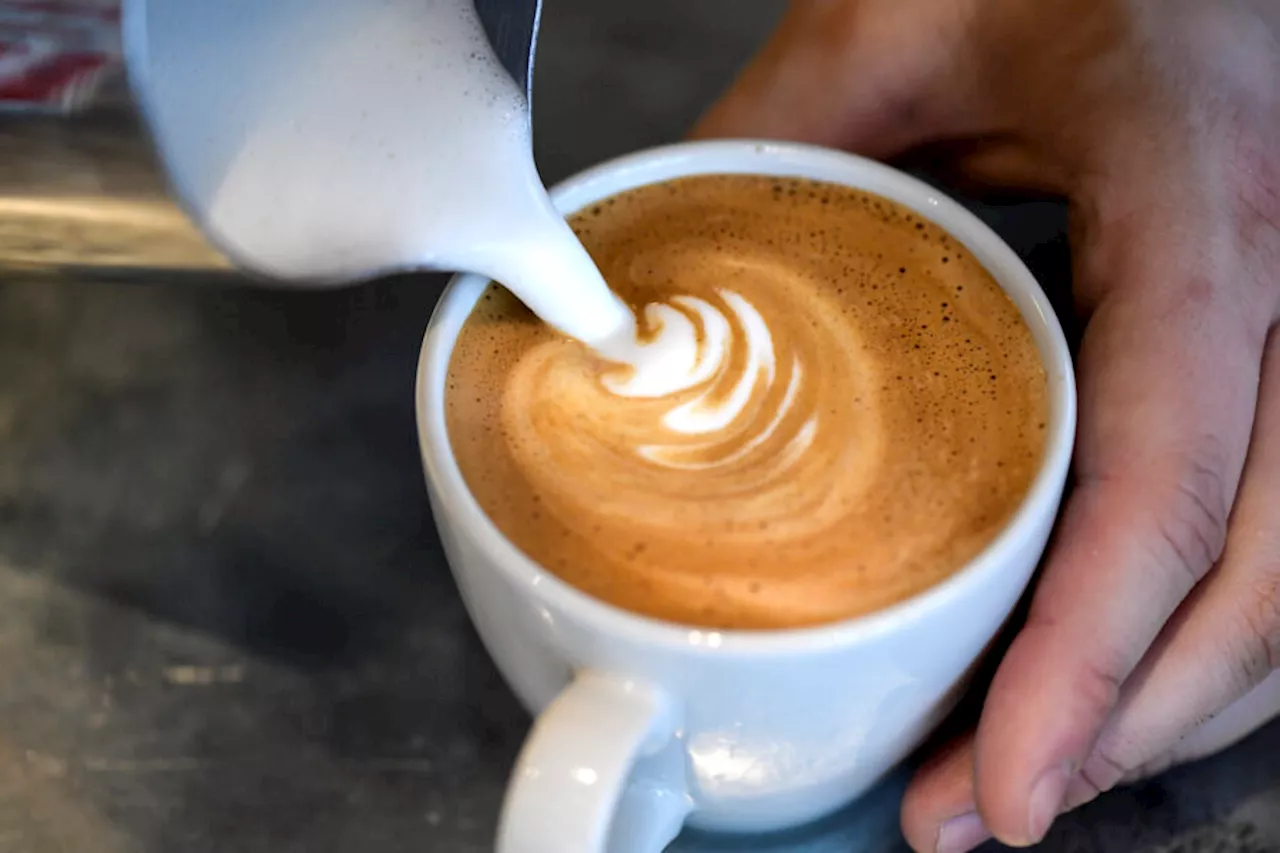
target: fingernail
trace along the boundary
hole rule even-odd
[[[971,812],[950,819],[944,822],[939,829],[934,853],[965,853],[990,838],[990,834],[977,813]]]
[[[1071,776],[1068,766],[1064,765],[1047,770],[1037,781],[1032,789],[1029,808],[1028,831],[1028,839],[1030,843],[1038,843],[1045,837],[1052,823],[1061,812],[1067,786]]]

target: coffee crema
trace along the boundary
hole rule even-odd
[[[449,367],[445,423],[468,488],[498,528],[528,556],[575,587],[616,606],[648,616],[699,627],[746,629],[800,627],[866,614],[916,594],[958,570],[994,538],[1020,503],[1041,464],[1047,406],[1044,370],[1026,324],[1000,287],[954,238],[904,207],[874,195],[827,183],[740,175],[688,177],[628,191],[583,210],[570,221],[611,287],[637,312],[636,338],[602,356],[548,329],[503,289],[491,285],[462,328]]]

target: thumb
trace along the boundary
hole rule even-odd
[[[692,132],[696,138],[729,136],[795,140],[851,150],[872,157],[889,158],[926,141],[981,132],[983,110],[977,101],[981,88],[973,84],[976,68],[970,36],[971,0],[793,0],[772,36],[727,91],[702,117]]]

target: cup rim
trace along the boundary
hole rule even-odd
[[[568,214],[626,189],[685,176],[736,173],[785,177],[807,176],[880,194],[917,211],[962,241],[1018,306],[1041,354],[1050,391],[1043,462],[1026,495],[1001,531],[977,555],[945,579],[900,602],[869,613],[829,623],[781,629],[716,629],[665,621],[626,610],[578,590],[521,552],[486,515],[466,484],[451,449],[444,418],[445,377],[458,332],[490,279],[470,273],[454,275],[437,303],[424,337],[415,384],[415,414],[426,476],[435,493],[437,521],[469,527],[477,548],[513,585],[557,611],[607,634],[656,647],[721,654],[775,654],[843,647],[897,630],[903,623],[927,618],[1004,568],[1028,531],[1057,509],[1072,454],[1076,422],[1076,390],[1071,355],[1063,330],[1044,292],[1018,255],[980,218],[929,184],[868,158],[818,146],[768,140],[734,139],[684,142],[638,151],[600,163],[564,180],[550,191],[557,208]]]

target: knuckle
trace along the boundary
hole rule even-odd
[[[1103,663],[1090,657],[1083,660],[1076,683],[1077,694],[1083,699],[1088,707],[1104,713],[1114,707],[1119,698],[1123,681],[1122,673],[1128,670],[1128,665],[1120,654],[1111,654]]]
[[[1044,596],[1038,596],[1014,645],[1005,656],[1001,672],[1046,659],[1045,643],[1059,647],[1068,641],[1072,650],[1071,658],[1063,661],[1071,705],[1076,712],[1075,725],[1090,730],[1101,727],[1119,700],[1123,683],[1134,666],[1133,653],[1097,631],[1083,641],[1078,638],[1067,640],[1075,634],[1055,617],[1052,608],[1046,606]],[[999,673],[992,692],[999,693]],[[985,718],[990,717],[990,704]]]
[[[1103,469],[1081,471],[1077,490],[1088,488],[1125,493],[1129,500],[1140,500],[1149,507],[1146,517],[1134,517],[1135,530],[1146,530],[1145,556],[1154,571],[1180,574],[1184,593],[1189,592],[1221,557],[1226,545],[1228,521],[1233,490],[1225,473],[1231,466],[1230,457],[1220,437],[1203,434],[1190,449],[1157,459],[1137,460]]]
[[[1098,798],[1102,792],[1086,779],[1082,771],[1074,775],[1068,784],[1067,792],[1064,802],[1064,813],[1074,811]]]
[[[1120,783],[1129,773],[1128,765],[1106,744],[1099,743],[1090,756],[1081,766],[1078,775],[1083,782],[1098,795],[1105,793]]]
[[[1168,510],[1157,523],[1157,534],[1175,566],[1185,572],[1189,591],[1221,556],[1225,546],[1229,511],[1229,492],[1224,474],[1226,456],[1219,438],[1207,437],[1201,444],[1200,450],[1187,454],[1181,466],[1181,473],[1176,480],[1174,495]]]

